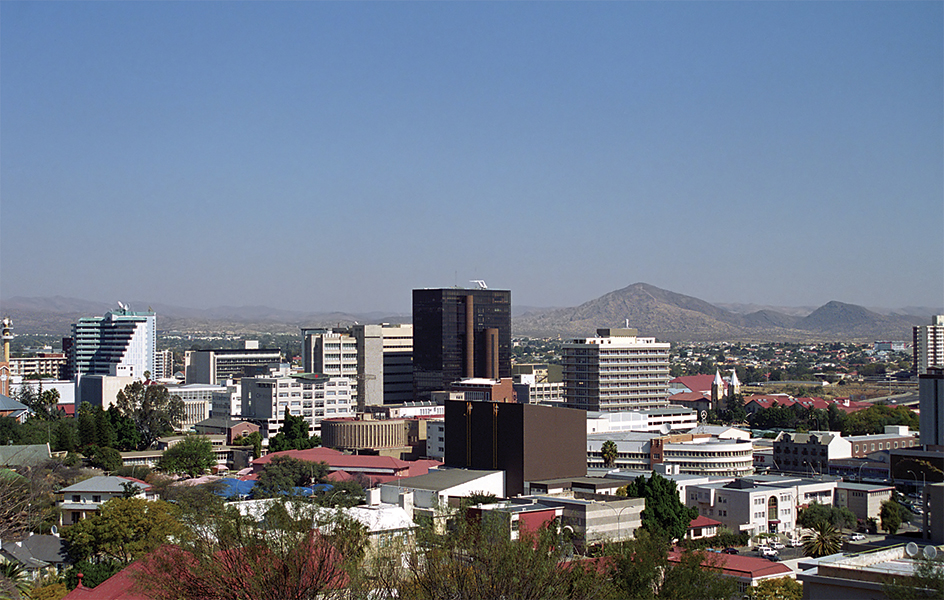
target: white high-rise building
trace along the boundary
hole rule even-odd
[[[914,341],[913,346],[914,366],[918,375],[928,374],[928,367],[944,367],[944,315],[935,315],[930,325],[920,325],[913,328]]]
[[[71,371],[78,380],[85,375],[113,375],[143,377],[145,371],[154,372],[156,348],[156,315],[152,312],[133,312],[123,305],[118,310],[109,312],[101,317],[82,318],[72,326],[73,343],[69,358]]]
[[[170,379],[174,377],[173,366],[173,353],[170,349],[156,352],[155,357],[155,366],[153,371],[151,371],[151,378],[155,380]]]
[[[663,407],[667,405],[669,373],[669,354],[670,344],[657,342],[654,338],[638,337],[636,329],[598,329],[596,337],[575,340],[564,345],[565,406],[595,411],[614,411]]]
[[[270,438],[277,434],[283,423],[286,410],[293,416],[301,416],[308,423],[310,434],[320,434],[320,423],[325,418],[352,417],[355,413],[350,380],[345,377],[311,373],[289,375],[288,368],[273,371],[271,376],[263,377],[241,378],[242,402],[242,419],[259,423],[264,438]]]

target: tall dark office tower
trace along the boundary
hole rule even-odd
[[[505,290],[446,288],[413,290],[413,358],[414,392],[417,399],[428,399],[430,392],[446,389],[453,381],[473,377],[495,379],[511,376],[511,291]]]

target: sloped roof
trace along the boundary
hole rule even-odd
[[[94,588],[88,588],[84,586],[77,587],[65,596],[62,600],[152,600],[151,596],[135,590],[136,579],[135,573],[144,569],[140,562],[134,562]]]
[[[39,568],[49,564],[63,563],[67,561],[67,555],[64,542],[60,537],[52,535],[40,535],[34,534],[20,542],[3,542],[2,547],[3,552],[29,568]]]
[[[93,492],[110,493],[122,493],[125,489],[121,486],[127,482],[131,482],[136,486],[139,491],[149,489],[150,485],[138,480],[126,477],[110,476],[96,476],[59,490],[59,493],[89,493]]]
[[[721,522],[702,515],[700,515],[694,519],[690,521],[689,529],[697,528],[701,528],[721,525]]]
[[[694,392],[710,393],[714,379],[714,375],[703,374],[703,375],[680,376],[669,381],[670,387],[674,384],[682,385]]]
[[[720,553],[711,553],[702,564],[706,566],[711,565],[715,560],[725,575],[753,580],[758,578],[779,577],[791,574],[792,570],[784,564],[757,557],[740,555],[732,555]],[[680,549],[676,548],[669,552],[668,562],[680,563],[681,555]]]
[[[0,466],[36,466],[48,461],[51,457],[50,449],[48,444],[36,444],[34,445],[6,445],[0,446]]]
[[[0,394],[0,411],[16,411],[28,409],[28,407],[21,403],[6,395]]]

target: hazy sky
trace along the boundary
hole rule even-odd
[[[260,304],[301,310],[408,311],[414,287],[444,287],[484,278],[491,287],[512,289],[514,304],[569,307],[638,281],[712,301],[816,306],[831,300],[886,307],[944,305],[944,4],[936,2],[643,3],[502,3],[6,2],[0,11],[0,296],[60,295],[107,302],[136,299],[195,307]]]

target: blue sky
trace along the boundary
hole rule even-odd
[[[941,2],[669,3],[232,3],[228,2],[34,3],[0,2],[0,296],[59,295],[106,301],[135,299],[197,307],[262,304],[300,310],[409,311],[411,288],[462,285],[475,278],[512,291],[515,304],[570,307],[639,280],[711,301],[814,306],[833,300],[880,307],[944,306],[944,6]]]

